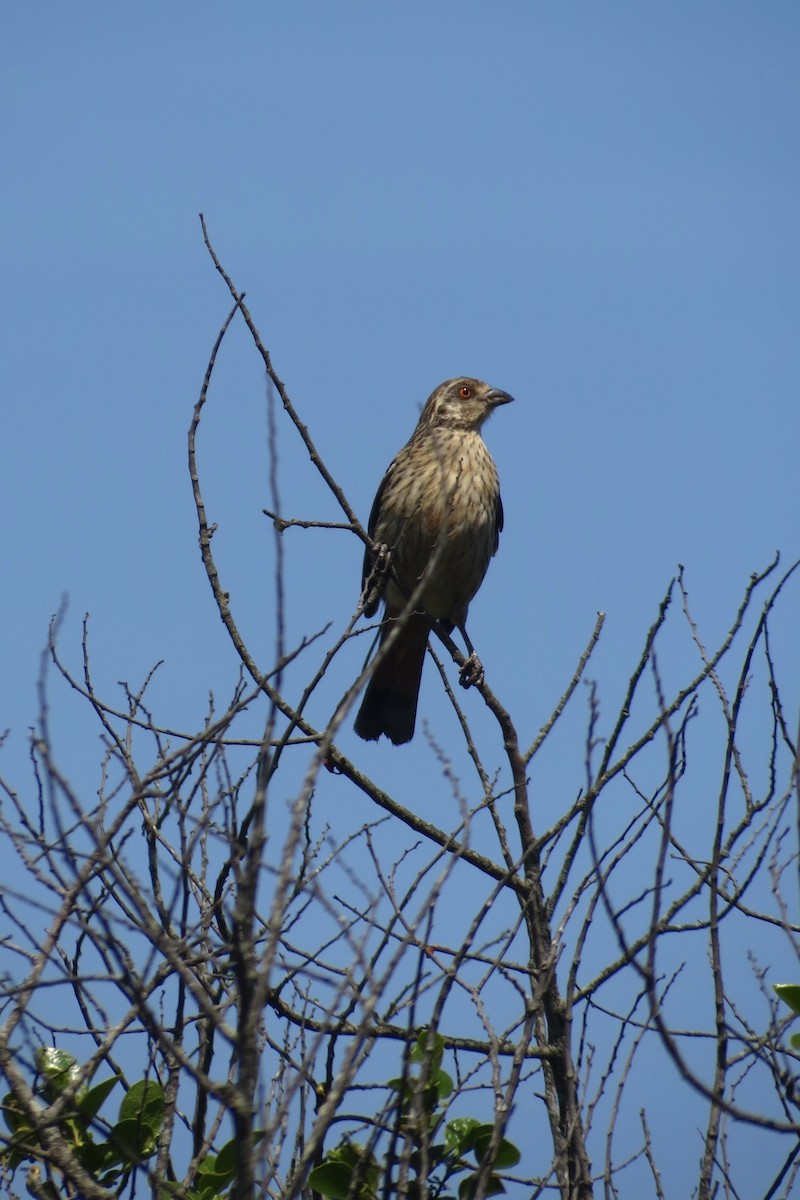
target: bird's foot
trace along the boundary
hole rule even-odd
[[[478,686],[483,682],[484,676],[484,670],[480,661],[474,650],[473,650],[459,674],[460,685],[466,689],[472,686]]]

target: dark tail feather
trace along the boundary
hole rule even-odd
[[[410,741],[414,732],[419,690],[429,630],[428,619],[414,612],[410,617],[383,661],[378,666],[370,680],[354,725],[356,733],[365,740],[377,740],[383,733],[396,745]],[[381,647],[393,624],[388,620],[381,633]]]

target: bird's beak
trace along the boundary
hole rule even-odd
[[[493,408],[513,401],[515,398],[508,393],[499,389],[491,389],[485,396],[486,402]]]

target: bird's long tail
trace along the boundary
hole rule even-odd
[[[383,660],[379,663],[370,680],[355,722],[355,732],[365,740],[377,740],[383,733],[396,745],[408,742],[413,737],[420,684],[429,630],[429,621],[419,613],[412,613]],[[381,648],[394,624],[389,620],[383,624],[380,642]]]

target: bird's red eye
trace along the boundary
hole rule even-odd
[[[463,399],[467,399],[471,397],[473,393],[471,388],[467,385],[462,385],[459,389],[459,396]]]

